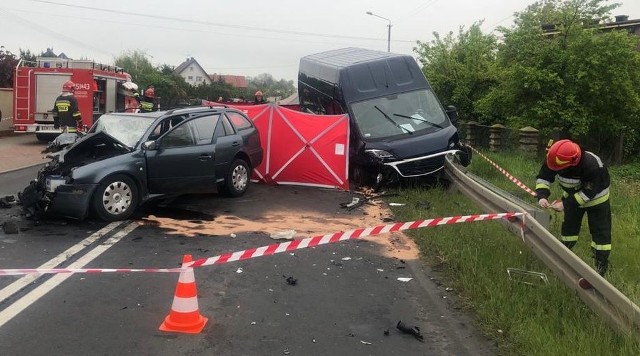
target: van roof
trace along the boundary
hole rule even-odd
[[[334,83],[338,82],[340,70],[351,65],[374,61],[386,58],[405,57],[411,57],[407,55],[364,49],[360,48],[348,47],[309,55],[305,56],[300,59],[299,71],[314,77]]]

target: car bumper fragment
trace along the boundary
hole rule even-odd
[[[95,184],[72,184],[74,185],[64,184],[57,187],[51,206],[49,207],[49,211],[62,216],[78,219],[84,219],[88,216],[92,197],[97,185]]]

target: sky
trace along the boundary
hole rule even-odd
[[[432,40],[434,31],[444,35],[451,31],[456,33],[461,26],[468,27],[476,22],[483,21],[482,30],[488,33],[500,26],[512,26],[515,12],[524,11],[534,0],[395,0],[368,0],[280,1],[162,0],[110,0],[106,1],[72,0],[20,0],[0,3],[0,47],[19,55],[19,49],[28,50],[37,54],[49,48],[75,59],[85,58],[106,64],[113,64],[115,57],[137,50],[143,52],[154,65],[167,64],[177,66],[191,56],[210,74],[225,74],[251,76],[268,73],[276,79],[296,80],[299,60],[303,56],[319,52],[346,47],[357,47],[386,51],[388,43],[388,25],[391,24],[391,52],[414,55],[413,48],[417,41],[427,42]],[[628,15],[630,19],[640,19],[640,0],[620,0],[621,6],[613,11],[611,15]]]

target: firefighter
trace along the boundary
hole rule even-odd
[[[254,99],[254,103],[257,104],[264,104],[265,102],[264,97],[263,99],[263,94],[259,89],[255,94]]]
[[[153,86],[149,86],[143,91],[143,96],[141,99],[137,93],[135,97],[139,104],[140,112],[148,112],[157,111],[158,107],[157,103],[155,99],[155,91]]]
[[[560,211],[564,211],[564,218],[561,228],[561,241],[567,248],[572,249],[577,242],[583,218],[586,212],[590,232],[592,237],[591,246],[596,270],[599,274],[604,276],[608,269],[611,246],[611,212],[609,196],[610,179],[609,172],[599,157],[591,152],[583,150],[580,146],[570,140],[565,139],[553,143],[548,150],[545,162],[540,169],[536,182],[536,191],[539,205],[544,208],[550,208]],[[550,186],[556,176],[563,191],[562,200],[549,204]]]
[[[52,112],[54,119],[54,126],[56,129],[61,127],[69,132],[76,132],[78,127],[81,127],[82,123],[81,113],[78,108],[78,103],[73,94],[75,89],[75,85],[70,79],[62,85],[62,93],[56,98]]]

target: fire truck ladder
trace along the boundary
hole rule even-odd
[[[29,88],[29,83],[32,70],[27,70],[26,74],[22,74],[26,71],[21,71],[18,69],[23,66],[23,59],[20,59],[16,67],[15,73],[14,98],[14,105],[16,116],[19,116],[18,113],[26,114],[25,116],[12,118],[15,120],[28,120],[31,113],[29,111],[29,104],[31,100],[31,96]]]

